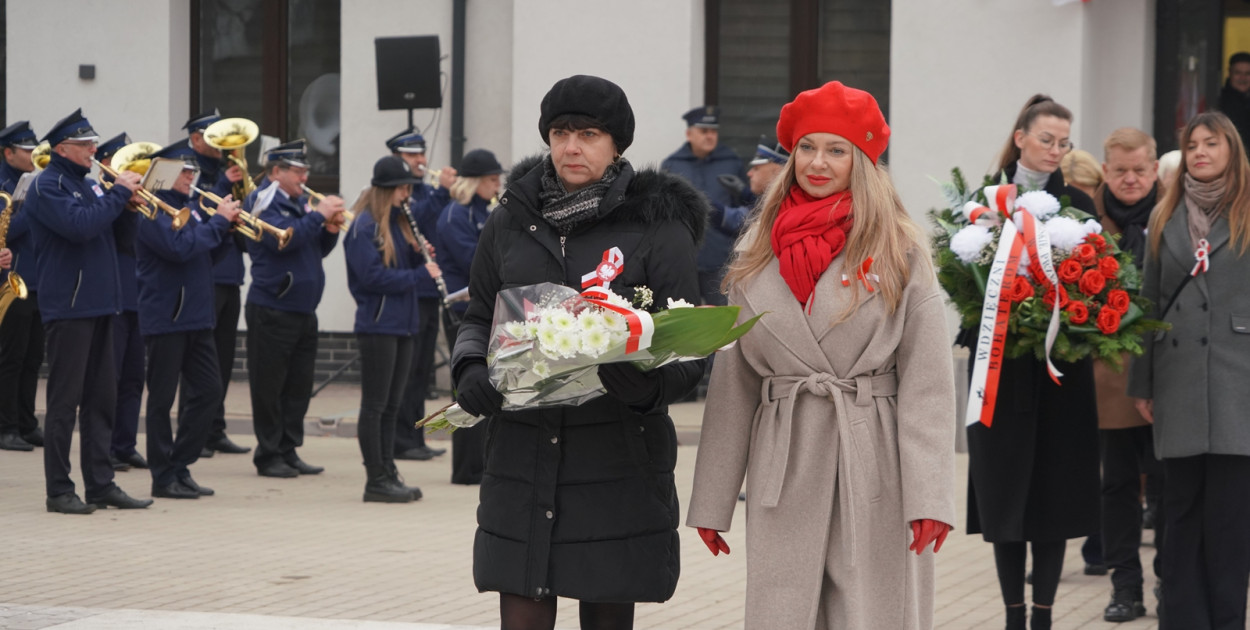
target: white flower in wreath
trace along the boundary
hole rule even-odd
[[[1087,235],[1092,234],[1101,234],[1103,227],[1100,222],[1094,219],[1087,219],[1083,224]]]
[[[1074,219],[1061,216],[1056,216],[1045,222],[1045,228],[1049,237],[1052,248],[1068,252],[1084,241],[1087,231],[1086,226]]]
[[[1016,209],[1026,209],[1037,219],[1043,221],[1059,212],[1061,208],[1060,202],[1052,195],[1044,191],[1027,191],[1016,199]]]
[[[986,246],[990,245],[993,240],[993,233],[989,228],[979,225],[971,224],[964,227],[950,238],[950,248],[959,258],[963,262],[967,264],[973,263],[980,259],[983,251]]]
[[[694,305],[680,298],[676,300],[670,297],[671,298],[667,298],[667,309],[682,308],[693,308]]]

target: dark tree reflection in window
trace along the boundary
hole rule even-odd
[[[213,108],[219,109],[223,117],[241,117],[260,123],[264,112],[263,93],[263,59],[264,9],[260,0],[204,0],[199,3],[200,47],[199,53],[200,103],[193,108],[195,113]],[[256,141],[248,147],[247,156],[254,172],[260,143]]]

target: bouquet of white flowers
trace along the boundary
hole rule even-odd
[[[752,328],[758,316],[737,326],[739,306],[696,307],[682,300],[668,300],[667,308],[653,312],[645,310],[653,306],[651,291],[644,287],[634,288],[636,305],[606,288],[597,286],[580,293],[571,288],[550,282],[499,291],[497,297],[487,358],[491,382],[504,396],[503,409],[520,409],[562,405],[578,405],[606,393],[597,375],[597,365],[628,360],[645,372],[670,362],[702,358],[734,342]],[[451,430],[472,426],[481,420],[453,404],[418,422],[417,427]]]

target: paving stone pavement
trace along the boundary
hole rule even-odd
[[[422,487],[426,497],[413,504],[366,504],[360,501],[364,479],[356,440],[334,436],[352,432],[359,389],[349,385],[331,385],[310,406],[310,425],[334,416],[339,422],[323,436],[311,432],[300,452],[308,462],[328,467],[322,475],[289,480],[257,477],[248,455],[217,455],[194,464],[195,479],[217,491],[216,496],[189,501],[159,500],[147,511],[102,511],[85,517],[45,513],[41,453],[0,452],[0,527],[7,550],[0,558],[0,628],[70,630],[172,628],[250,630],[294,629],[443,630],[498,627],[497,595],[476,593],[471,579],[471,548],[478,489],[449,484],[449,455],[427,462],[397,462],[408,483]],[[711,557],[694,531],[682,528],[682,576],[673,600],[664,604],[642,604],[637,607],[636,628],[713,630],[742,627],[745,586],[744,511],[740,509],[726,538],[734,551],[730,556]],[[1002,628],[1002,611],[989,544],[955,530],[939,555],[938,629]],[[1083,576],[1078,540],[1069,544],[1056,610],[1055,629],[1116,628],[1138,630],[1157,627],[1153,597],[1147,594],[1150,616],[1127,624],[1107,624],[1100,617],[1110,592],[1109,578]],[[689,402],[674,409],[681,436],[677,481],[684,506],[691,486],[701,405]],[[250,447],[256,442],[246,427],[247,383],[233,383],[229,403],[232,438]],[[144,470],[117,473],[117,483],[134,496],[149,497],[151,478]],[[558,628],[577,628],[576,602],[560,602]],[[966,481],[966,456],[960,454],[957,484],[962,505]],[[1154,550],[1146,546],[1142,562],[1148,567]]]

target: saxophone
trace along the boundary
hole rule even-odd
[[[7,281],[0,285],[0,323],[4,319],[8,309],[14,299],[27,299],[28,290],[24,282],[15,270],[9,270]],[[12,198],[8,193],[0,192],[0,203],[4,204],[4,208],[0,213],[0,250],[7,246],[6,238],[13,212],[16,208]]]

